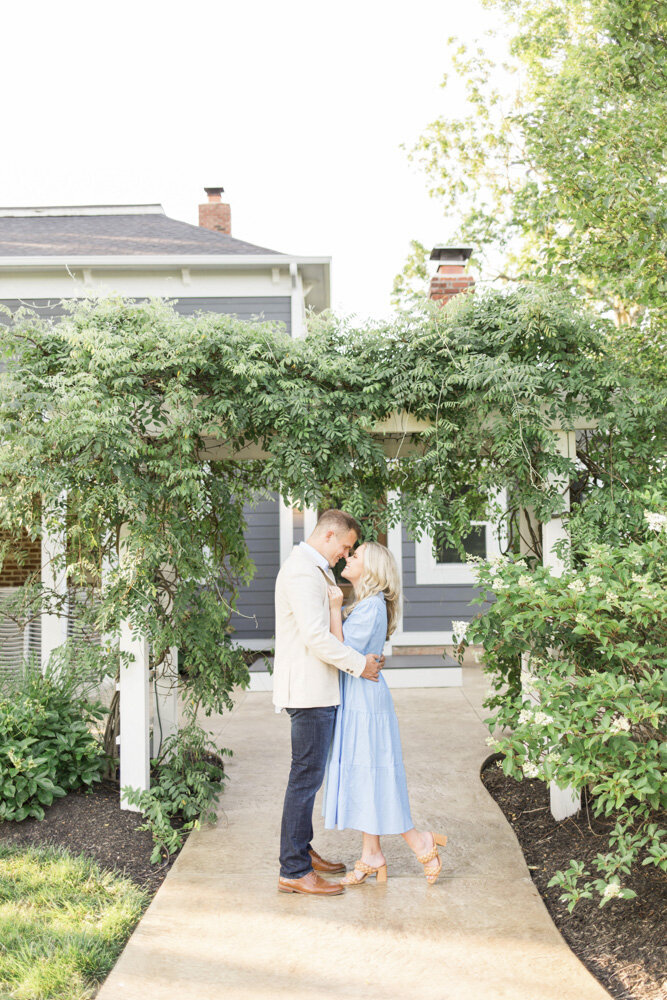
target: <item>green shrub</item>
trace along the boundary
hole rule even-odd
[[[152,761],[153,778],[150,790],[142,791],[128,787],[123,788],[123,794],[129,803],[138,807],[147,821],[138,829],[150,830],[154,844],[151,863],[155,864],[181,848],[187,833],[194,828],[199,828],[201,821],[215,822],[216,807],[225,777],[220,755],[233,755],[231,750],[217,748],[200,726],[191,720],[179,733],[165,740],[160,757]]]
[[[102,706],[77,693],[71,682],[54,674],[43,675],[38,671],[27,668],[19,678],[5,679],[0,690],[0,820],[20,821],[30,817],[43,819],[45,808],[50,806],[54,799],[74,789],[100,780],[104,759],[99,743],[91,732],[91,725],[105,713]]]
[[[589,791],[595,815],[613,816],[616,821],[607,852],[597,856],[597,878],[573,860],[569,871],[558,873],[552,884],[563,886],[563,899],[573,907],[578,899],[598,892],[602,906],[612,898],[633,896],[620,882],[636,860],[667,870],[664,812],[667,805],[665,729],[667,664],[667,516],[649,514],[647,538],[620,548],[594,544],[581,567],[556,578],[543,566],[531,572],[522,560],[506,560],[480,566],[479,577],[482,589],[494,591],[495,601],[488,610],[470,624],[464,641],[483,644],[485,668],[491,676],[496,693],[486,702],[495,712],[488,725],[512,730],[511,734],[489,742],[504,755],[503,770],[519,780],[525,776]]]

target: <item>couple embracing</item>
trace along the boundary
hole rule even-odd
[[[397,624],[401,583],[394,558],[384,546],[370,541],[355,547],[362,535],[359,523],[340,509],[324,512],[308,540],[297,545],[280,570],[276,582],[276,632],[273,699],[277,708],[285,709],[291,718],[292,763],[284,802],[281,831],[279,891],[317,895],[336,895],[374,875],[378,882],[387,879],[387,867],[379,836],[400,833],[423,867],[427,882],[434,884],[442,867],[437,848],[446,844],[445,836],[415,829],[411,819],[398,725],[390,692],[380,672],[384,664],[383,645]],[[314,798],[325,781],[323,809],[325,828],[356,829],[362,833],[362,852],[351,873],[330,882],[321,875],[340,876],[345,872],[345,865],[323,859],[312,847]],[[342,557],[347,560],[342,574],[354,587],[353,603],[343,612],[343,597],[331,570]]]

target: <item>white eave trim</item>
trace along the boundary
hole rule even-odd
[[[298,267],[310,265],[331,266],[331,257],[304,257],[276,254],[175,255],[36,256],[0,257],[0,268],[15,270],[57,270],[87,267],[92,269],[119,270],[177,270],[184,267],[196,270],[223,269],[251,269],[273,267],[289,267],[292,263]]]
[[[142,205],[133,204],[129,205],[72,206],[0,207],[0,218],[72,217],[114,215],[127,215],[164,214],[164,210],[161,204],[153,203]]]

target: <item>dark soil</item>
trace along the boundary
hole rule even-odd
[[[172,855],[167,862],[152,866],[150,861],[153,845],[150,832],[136,830],[143,820],[139,813],[120,809],[119,785],[111,782],[103,782],[94,785],[90,792],[72,792],[56,801],[47,809],[44,820],[28,819],[19,823],[11,822],[0,823],[0,842],[13,846],[26,846],[32,844],[53,844],[67,848],[73,855],[84,854],[94,859],[101,867],[124,875],[152,895],[158,890],[177,855]]]
[[[538,780],[517,781],[504,775],[494,760],[482,770],[482,781],[513,827],[534,881],[554,922],[572,950],[616,1000],[665,1000],[667,996],[667,938],[664,921],[667,910],[667,878],[653,866],[635,865],[630,875],[622,878],[622,884],[636,892],[637,898],[630,900],[613,900],[600,909],[599,899],[579,900],[572,913],[559,900],[560,890],[546,886],[556,871],[567,869],[571,858],[584,861],[588,870],[595,872],[593,862],[597,854],[608,852],[606,834],[614,827],[614,820],[596,820],[585,806],[577,815],[559,823],[550,815],[548,786]]]

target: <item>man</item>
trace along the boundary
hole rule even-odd
[[[281,834],[279,891],[332,896],[344,891],[344,887],[321,878],[318,872],[333,874],[345,871],[344,865],[323,860],[312,848],[312,814],[315,797],[322,783],[333,730],[336,708],[340,701],[338,670],[376,681],[385,659],[371,654],[365,656],[344,645],[329,632],[328,585],[336,585],[331,569],[342,557],[347,557],[362,534],[360,526],[354,517],[333,508],[323,513],[309,539],[295,547],[278,574],[275,589],[276,629],[273,700],[277,707],[286,709],[291,718],[292,762],[284,803]]]

